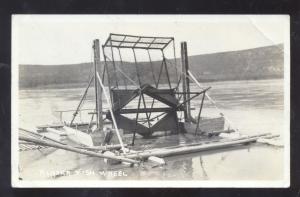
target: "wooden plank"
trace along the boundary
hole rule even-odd
[[[127,104],[138,96],[138,91],[136,90],[123,90],[117,89],[115,90],[111,90],[113,99],[113,110],[115,111],[120,109],[127,105]]]
[[[65,131],[58,130],[53,128],[46,128],[47,131],[58,135],[61,136],[66,136],[67,135]]]
[[[122,128],[124,130],[124,134],[132,133],[132,132],[135,127],[135,120],[132,120],[128,118],[121,115],[116,115],[116,120],[119,128]],[[149,133],[148,128],[138,123],[136,132],[141,135],[144,136],[145,136]],[[110,118],[109,116],[108,118]]]
[[[64,126],[63,128],[66,132],[68,136],[68,138],[77,143],[88,146],[94,146],[93,141],[91,135],[90,135],[79,130],[74,129],[70,127]]]
[[[167,105],[172,107],[176,107],[178,103],[178,101],[175,96],[175,93],[173,89],[158,89],[151,86],[148,86],[143,93],[144,93],[149,96]],[[160,94],[161,91],[164,94]]]

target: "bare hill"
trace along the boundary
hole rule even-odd
[[[189,59],[190,69],[196,74],[197,78],[201,81],[237,80],[254,79],[283,78],[283,66],[284,62],[283,49],[283,44],[245,50],[190,56]],[[64,86],[72,84],[86,84],[88,81],[92,71],[92,63],[80,63],[82,64],[59,65],[20,65],[19,70],[20,88],[28,88],[50,86],[48,85]],[[152,78],[151,66],[146,62],[140,62],[139,66],[144,82],[151,82]],[[125,62],[122,68],[125,73],[136,81],[135,65],[131,62]],[[173,81],[175,80],[175,76],[174,59],[169,61],[173,63],[173,67],[171,66],[169,71]],[[154,62],[154,73],[158,76],[160,66],[160,62]],[[177,59],[177,69],[181,71],[180,64],[180,59]],[[162,82],[166,82],[166,79],[163,74]],[[120,72],[118,75],[120,79],[122,79]],[[122,80],[117,81],[122,85]],[[115,63],[119,65],[120,61]]]

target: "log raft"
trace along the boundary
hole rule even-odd
[[[147,158],[152,156],[161,157],[165,157],[179,155],[192,153],[197,152],[207,151],[228,148],[234,146],[246,144],[256,142],[258,139],[266,137],[270,137],[271,135],[270,133],[266,133],[264,134],[256,135],[252,136],[237,138],[224,141],[212,142],[207,144],[203,143],[181,147],[163,148],[149,150],[141,152],[138,152],[131,154],[130,153],[125,156],[126,158],[135,159],[147,159]]]
[[[61,149],[86,155],[115,161],[119,163],[121,162],[126,163],[137,164],[151,157],[163,157],[161,158],[172,156],[212,150],[224,149],[235,146],[238,146],[255,142],[259,139],[271,138],[278,137],[277,135],[273,135],[270,133],[265,133],[263,134],[248,136],[239,137],[239,138],[216,140],[209,141],[175,146],[166,147],[162,148],[156,148],[148,150],[142,151],[136,151],[130,150],[125,153],[120,153],[120,155],[103,154],[97,151],[108,151],[111,149],[117,150],[121,148],[121,145],[112,145],[93,147],[75,147],[64,144],[60,144],[54,141],[37,139],[30,137],[19,136],[19,140],[29,143]]]

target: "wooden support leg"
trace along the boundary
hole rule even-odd
[[[139,112],[137,112],[136,117],[136,121],[135,128],[133,134],[132,142],[132,146],[134,146],[134,144],[136,132],[138,121]],[[138,105],[138,111],[140,108],[141,99],[142,95],[141,97],[142,92],[140,92],[139,100]]]
[[[203,96],[201,101],[201,105],[199,111],[197,122],[196,130],[195,131],[195,136],[197,134],[199,126],[200,121],[201,113],[203,106],[205,96],[205,92],[204,91]]]

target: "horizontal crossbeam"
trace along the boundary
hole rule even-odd
[[[139,36],[124,34],[117,34],[111,33],[110,35],[103,46],[104,47],[126,48],[137,49],[158,49],[162,50],[166,48],[174,39],[173,37],[163,37],[143,36]]]
[[[124,48],[139,49],[159,49],[160,50],[164,48],[158,47],[152,47],[148,48],[150,47],[146,47],[132,46],[126,46],[112,45],[108,44],[110,45],[103,45],[103,47],[109,47]]]
[[[125,37],[124,36],[128,37],[143,38],[149,38],[164,39],[174,39],[174,37],[162,37],[154,36],[156,37],[152,36],[142,36],[136,35],[122,34],[110,33],[110,36],[121,36]]]
[[[139,109],[122,109],[118,112],[121,114],[137,113],[145,113],[160,112],[170,112],[175,110],[173,108],[141,108]],[[179,108],[177,109],[176,110],[177,111],[181,111],[184,109]]]

